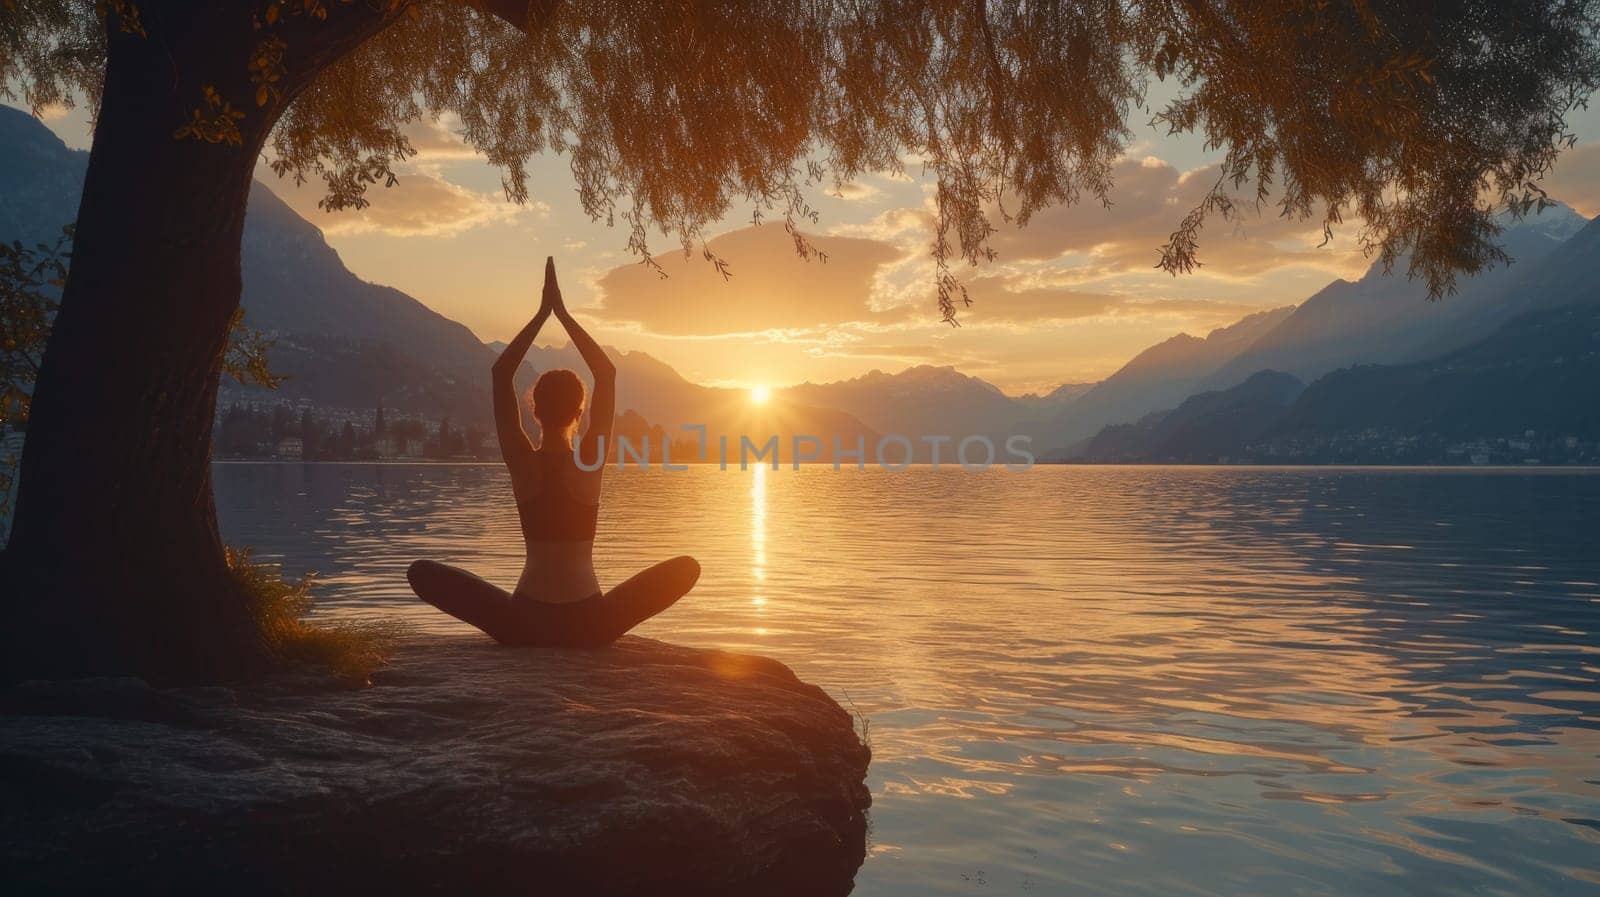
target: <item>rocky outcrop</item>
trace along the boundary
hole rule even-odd
[[[631,637],[602,652],[496,648],[479,638],[431,638],[405,641],[368,689],[338,690],[297,679],[247,687],[158,690],[126,678],[22,684],[0,696],[0,859],[9,893],[408,894],[846,894],[865,853],[868,753],[845,710],[775,660],[696,650]]]

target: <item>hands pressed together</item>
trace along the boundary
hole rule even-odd
[[[547,261],[539,314],[544,315],[554,314],[557,318],[566,321],[568,314],[558,283],[554,265],[553,257],[547,256]]]

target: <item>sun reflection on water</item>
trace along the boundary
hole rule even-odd
[[[767,465],[758,465],[753,468],[750,484],[751,503],[750,524],[752,596],[751,603],[755,608],[758,617],[764,613],[767,600],[761,591],[766,575],[766,562],[767,479],[768,469]],[[758,626],[753,629],[754,635],[763,636],[768,633],[764,627]]]

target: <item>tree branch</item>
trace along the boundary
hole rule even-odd
[[[531,32],[542,29],[554,13],[561,0],[474,0],[473,5],[525,32]]]

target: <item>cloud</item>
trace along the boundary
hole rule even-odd
[[[857,181],[843,184],[835,191],[835,195],[846,201],[855,202],[870,202],[878,200],[884,197],[883,191],[874,186]]]
[[[889,209],[865,222],[843,226],[813,241],[831,257],[827,263],[800,260],[787,233],[773,225],[743,228],[712,239],[710,249],[729,262],[733,276],[726,281],[702,258],[675,252],[656,257],[670,275],[664,279],[636,262],[611,269],[593,283],[601,303],[585,310],[611,328],[683,340],[731,336],[812,346],[811,354],[877,355],[906,360],[955,360],[951,352],[928,345],[918,354],[905,339],[913,334],[943,334],[933,297],[932,268],[925,243],[928,209]],[[1101,284],[1086,288],[1084,268],[1059,252],[1052,257],[1003,263],[961,273],[974,303],[959,312],[963,324],[1012,330],[1094,319],[1144,320],[1190,327],[1223,325],[1260,308],[1260,303],[1208,295],[1204,289],[1178,296],[1148,284],[1126,289],[1126,275],[1095,265]],[[1057,232],[1058,243],[1077,239]],[[881,334],[876,340],[861,340],[868,333]],[[900,341],[881,338],[892,331]]]
[[[257,177],[297,212],[320,227],[329,235],[351,235],[380,234],[399,237],[450,237],[483,226],[510,222],[526,214],[545,217],[551,212],[546,202],[530,201],[520,206],[505,199],[503,191],[484,192],[457,183],[463,175],[482,175],[483,159],[459,134],[461,122],[449,112],[437,120],[410,122],[403,129],[417,155],[395,166],[396,186],[372,185],[365,191],[368,207],[330,212],[317,206],[326,193],[322,179],[310,174],[305,184],[296,185],[289,178],[279,178],[265,165],[258,166]]]
[[[403,126],[403,133],[417,154],[413,159],[413,164],[426,165],[448,162],[482,160],[481,154],[460,135],[464,125],[454,113],[445,112],[439,119],[410,122]]]
[[[964,322],[983,323],[1026,323],[1069,320],[1096,316],[1114,312],[1127,301],[1124,297],[1045,285],[1028,285],[1012,278],[994,275],[986,275],[970,279],[966,285],[975,303],[960,313]]]
[[[400,237],[450,237],[481,226],[509,222],[524,214],[548,215],[548,205],[533,201],[521,206],[508,202],[502,195],[480,192],[452,183],[437,172],[408,167],[399,174],[395,187],[372,185],[367,191],[368,207],[329,212],[316,205],[325,195],[321,179],[315,177],[300,185],[267,173],[261,179],[296,211],[331,235],[351,235],[377,233]]]
[[[829,233],[840,236],[849,236],[903,244],[910,243],[926,246],[931,236],[934,223],[934,212],[931,196],[919,207],[904,207],[885,209],[865,222],[846,224],[837,224],[830,228]]]
[[[1025,226],[1001,225],[991,242],[1002,260],[1029,261],[1061,260],[1069,263],[1080,281],[1152,270],[1159,260],[1159,251],[1187,213],[1198,206],[1218,179],[1220,170],[1216,165],[1183,172],[1157,157],[1124,158],[1114,167],[1110,207],[1090,201],[1068,206],[1055,206],[1036,212]],[[1257,213],[1252,206],[1254,197],[1234,195],[1239,214],[1232,220],[1210,215],[1200,235],[1201,274],[1214,277],[1249,279],[1282,267],[1302,265],[1324,268],[1334,274],[1359,274],[1367,264],[1360,254],[1345,251],[1345,243],[1319,248],[1323,235],[1319,218],[1302,220],[1281,216],[1270,202]],[[1348,222],[1341,228],[1347,235],[1355,232],[1358,223]]]
[[[1122,305],[1120,312],[1127,315],[1178,316],[1194,319],[1235,321],[1245,316],[1264,310],[1264,306],[1252,303],[1212,299],[1155,298],[1151,299],[1134,299]]]
[[[617,324],[630,324],[659,335],[715,335],[809,329],[850,322],[903,319],[908,309],[876,309],[870,302],[872,285],[878,270],[901,256],[898,248],[878,240],[833,236],[813,237],[812,243],[829,256],[827,261],[800,259],[789,236],[780,226],[770,224],[739,229],[711,239],[709,248],[728,263],[731,275],[727,280],[697,254],[686,260],[680,251],[654,257],[668,274],[665,279],[640,262],[615,268],[599,279],[600,306],[587,310],[597,318]]]

